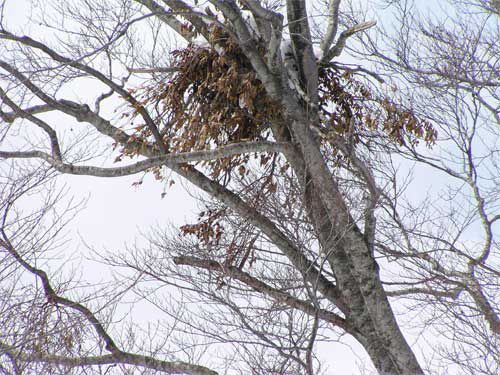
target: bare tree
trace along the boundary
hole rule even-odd
[[[378,374],[423,375],[425,365],[408,342],[394,313],[408,307],[423,312],[420,321],[438,315],[429,325],[444,333],[442,354],[470,372],[498,373],[498,244],[493,227],[499,218],[497,203],[498,188],[498,60],[494,36],[498,37],[498,12],[493,3],[479,2],[470,15],[485,21],[475,24],[456,21],[439,25],[416,21],[417,13],[405,2],[380,2],[400,11],[401,31],[373,33],[375,22],[338,0],[307,5],[305,1],[244,1],[120,0],[105,2],[85,1],[56,1],[43,7],[32,5],[30,22],[21,29],[9,16],[10,2],[2,2],[0,41],[2,146],[0,157],[16,166],[25,159],[40,159],[54,171],[66,174],[112,177],[150,173],[167,186],[178,177],[188,181],[205,194],[199,220],[172,231],[159,228],[149,234],[150,246],[102,256],[105,263],[126,271],[117,285],[91,296],[72,291],[67,283],[57,282],[38,264],[35,253],[50,250],[50,241],[37,241],[31,230],[55,203],[47,202],[33,222],[29,217],[10,217],[18,196],[46,181],[39,169],[20,180],[12,172],[5,181],[1,248],[5,269],[5,307],[0,318],[7,322],[0,336],[3,372],[219,374],[316,374],[325,370],[317,348],[333,353],[334,342],[348,334],[364,348]],[[407,158],[459,182],[449,192],[418,202],[407,193],[416,183],[405,181],[399,165]],[[162,314],[154,331],[142,332],[136,326],[120,327],[116,310],[122,297],[131,294]],[[377,66],[353,65],[342,59],[346,52],[372,60]],[[39,282],[26,288],[13,280],[22,272]],[[393,91],[384,92],[387,73],[394,75]],[[38,232],[52,241],[56,233],[37,225]],[[103,167],[95,159],[104,152],[108,157]],[[473,9],[473,4],[457,1],[455,5]],[[410,310],[402,318],[416,315]]]
[[[391,230],[385,232],[385,241],[380,244],[381,252],[398,260],[398,264],[404,266],[407,279],[400,284],[391,282],[391,294],[419,301],[427,309],[436,311],[427,323],[454,343],[441,349],[441,354],[452,363],[457,364],[465,374],[494,374],[500,370],[498,343],[500,325],[498,305],[498,204],[499,183],[500,75],[498,36],[500,28],[500,14],[496,1],[447,1],[433,9],[434,15],[420,4],[409,1],[399,1],[393,8],[399,21],[394,27],[402,32],[396,33],[381,29],[378,38],[363,36],[356,53],[376,63],[376,71],[386,77],[392,77],[391,84],[398,88],[399,94],[417,116],[432,122],[440,136],[442,146],[426,150],[405,144],[399,151],[402,156],[419,164],[437,179],[445,178],[448,184],[432,191],[419,209],[413,204],[393,199]],[[386,234],[395,235],[394,230],[401,233],[397,245]]]

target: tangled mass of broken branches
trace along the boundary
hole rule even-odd
[[[166,147],[170,153],[176,153],[211,149],[237,142],[272,140],[271,124],[278,124],[286,129],[286,121],[280,103],[270,98],[248,60],[235,40],[219,26],[212,26],[210,45],[204,46],[192,44],[172,52],[174,73],[167,81],[159,83],[155,81],[142,88],[142,100],[139,106],[154,106],[157,111],[157,121]],[[433,143],[437,134],[428,122],[419,120],[410,110],[403,108],[386,96],[377,94],[351,72],[337,68],[333,63],[327,66],[319,66],[319,122],[318,127],[322,144],[333,146],[328,149],[339,153],[332,141],[339,137],[349,137],[350,144],[356,144],[374,136],[401,144],[405,142],[416,143],[422,139],[429,145]],[[242,176],[246,170],[245,165],[250,161],[250,155],[246,154],[201,163],[211,171],[211,176],[216,179],[227,178],[229,173],[237,167]],[[144,125],[138,125],[133,138],[147,144],[152,135],[149,128]],[[125,145],[121,151],[123,155],[132,157],[138,154],[138,150]],[[258,155],[264,164],[272,159],[268,155]],[[309,106],[305,97],[301,102],[304,107]],[[137,114],[138,108],[134,108],[133,115]],[[156,175],[161,178],[158,169]]]

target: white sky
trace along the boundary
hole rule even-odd
[[[86,248],[83,242],[96,249],[119,250],[139,239],[139,234],[147,232],[150,227],[158,225],[163,226],[173,223],[179,225],[193,218],[196,213],[196,203],[184,189],[178,177],[174,186],[166,190],[166,196],[162,199],[161,194],[164,190],[163,184],[156,181],[150,176],[145,179],[143,184],[138,187],[132,187],[132,183],[138,180],[136,176],[111,179],[77,176],[62,176],[61,183],[67,184],[75,198],[88,198],[86,208],[77,216],[68,229],[72,232],[74,239],[68,249],[72,251],[77,250],[85,256]],[[329,347],[321,349],[321,354],[330,365],[331,369],[337,374],[349,375],[360,374],[357,366],[359,360],[346,345],[337,345],[333,350]],[[83,273],[91,280],[98,280],[108,276],[101,266],[85,261]],[[12,0],[7,2],[11,6],[8,10],[11,17],[19,17],[27,11],[25,0]],[[145,319],[147,313],[141,309],[141,319]],[[359,345],[354,343],[355,352],[360,352]],[[414,188],[416,192],[422,190],[422,184]],[[150,319],[155,319],[157,315],[151,315]],[[14,24],[14,18],[10,22]]]

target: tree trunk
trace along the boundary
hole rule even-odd
[[[335,275],[338,289],[342,296],[342,303],[338,306],[356,329],[351,333],[365,349],[369,355],[375,367],[381,375],[417,375],[424,374],[413,352],[406,341],[399,328],[379,277],[379,268],[373,256],[365,256],[372,253],[366,242],[354,223],[349,228],[335,227],[330,220],[325,207],[310,175],[304,179],[305,200],[309,216],[317,231],[321,246],[329,264]]]

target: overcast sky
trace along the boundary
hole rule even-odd
[[[175,186],[165,189],[164,184],[155,180],[149,175],[139,187],[131,186],[141,177],[135,176],[111,179],[79,176],[63,176],[60,180],[61,185],[67,185],[71,194],[77,199],[87,199],[86,208],[80,212],[68,227],[73,240],[67,246],[67,251],[73,253],[76,249],[85,257],[87,244],[95,249],[120,250],[137,241],[141,243],[140,233],[147,233],[149,228],[156,226],[180,225],[195,218],[197,204],[185,189],[186,185],[177,177]],[[356,363],[360,360],[345,346],[339,346],[334,354],[330,349],[322,352],[336,373],[346,375],[360,373],[356,369]],[[28,1],[18,0],[6,1],[9,6],[7,10],[12,25],[26,17],[29,8],[24,7]],[[109,276],[102,273],[102,267],[85,261],[83,273],[91,280]],[[416,185],[411,188],[421,192],[430,183],[429,179],[422,179],[423,185]],[[51,118],[52,122],[65,122],[65,119]],[[154,320],[157,315],[151,314],[150,318]],[[146,317],[141,309],[141,319]],[[360,353],[359,346],[355,351]],[[163,191],[167,194],[162,198]]]

